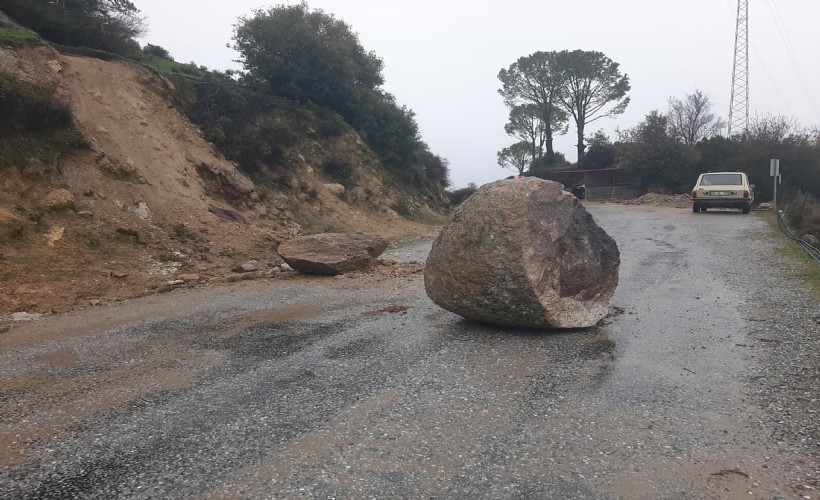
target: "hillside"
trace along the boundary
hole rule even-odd
[[[280,171],[275,179],[251,179],[203,139],[201,131],[186,119],[175,104],[173,83],[156,73],[136,64],[60,54],[48,46],[29,46],[18,48],[0,47],[0,71],[7,76],[32,86],[53,89],[55,98],[67,106],[86,147],[47,157],[0,162],[0,314],[15,312],[60,312],[168,289],[168,281],[180,279],[191,285],[274,275],[278,260],[275,250],[280,241],[305,232],[360,231],[397,241],[430,233],[430,226],[402,218],[393,210],[400,207],[417,218],[432,221],[439,217],[423,198],[393,188],[377,158],[352,129],[329,139],[309,133],[297,135],[284,160],[289,168]],[[327,176],[323,167],[329,158],[344,157],[353,169],[346,187]],[[232,272],[234,266],[253,260],[258,272],[242,274]]]

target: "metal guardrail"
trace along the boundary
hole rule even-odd
[[[819,264],[820,264],[820,249],[817,248],[798,238],[789,227],[785,219],[785,214],[781,209],[777,213],[778,224],[782,232],[791,239],[799,244],[800,247],[806,252],[809,257]]]

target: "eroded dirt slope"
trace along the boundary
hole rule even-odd
[[[76,154],[4,168],[0,181],[0,215],[23,227],[21,234],[0,241],[0,315],[14,312],[47,313],[87,307],[168,288],[167,282],[182,279],[184,286],[244,278],[269,276],[277,261],[275,250],[279,242],[309,229],[303,221],[309,221],[315,230],[359,231],[399,240],[429,232],[429,227],[404,220],[390,209],[390,191],[378,175],[362,175],[370,184],[358,188],[369,195],[357,203],[355,193],[344,193],[316,172],[322,146],[312,141],[300,144],[290,154],[297,164],[281,191],[259,186],[218,153],[171,103],[172,84],[149,70],[132,64],[59,54],[46,46],[14,50],[0,47],[0,69],[25,81],[55,87],[58,98],[70,105],[76,123],[91,147]],[[372,168],[374,156],[350,133],[338,145],[360,152],[354,157],[361,168]],[[230,271],[237,264],[254,260],[259,271],[239,276]]]

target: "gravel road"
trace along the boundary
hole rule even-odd
[[[793,266],[777,257],[779,242],[763,220],[729,211],[700,214],[677,208],[596,205],[588,207],[599,223],[618,242],[622,258],[620,283],[605,322],[587,330],[546,332],[506,329],[469,322],[436,307],[424,294],[422,275],[286,278],[173,292],[86,311],[17,324],[0,336],[0,498],[328,498],[332,497],[561,498],[819,498],[820,479],[820,304],[791,279]],[[384,257],[403,262],[424,259],[431,242],[422,241],[390,250]]]

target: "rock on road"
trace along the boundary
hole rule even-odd
[[[771,256],[778,245],[767,224],[756,216],[717,211],[696,215],[684,209],[597,205],[589,207],[599,224],[617,240],[622,257],[620,284],[611,303],[612,314],[600,325],[586,330],[545,332],[504,329],[466,321],[435,306],[424,293],[421,273],[402,277],[307,277],[180,291],[13,326],[0,339],[0,498],[326,498],[330,497],[571,498],[817,498],[818,446],[800,438],[818,405],[785,395],[779,386],[816,376],[818,332],[817,303],[788,278],[782,262]],[[423,261],[429,241],[389,251],[386,258]],[[782,347],[814,338],[801,357],[783,362]],[[772,289],[788,295],[779,305],[769,298]]]

